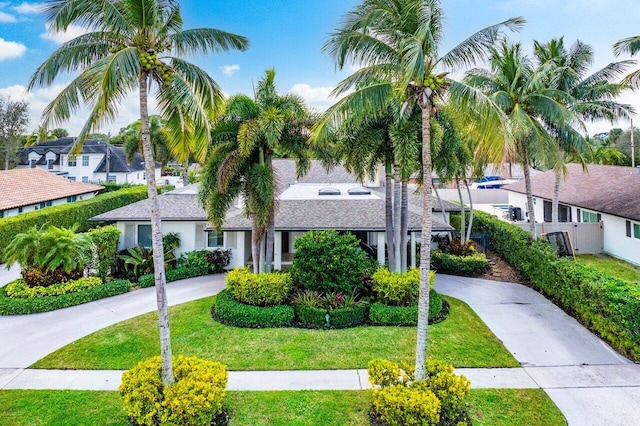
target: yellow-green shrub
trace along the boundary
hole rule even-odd
[[[393,306],[412,306],[418,303],[420,279],[420,270],[415,268],[411,269],[404,273],[391,272],[384,268],[380,268],[372,275],[373,285],[373,289],[376,294],[379,301],[386,305]],[[432,287],[435,280],[435,273],[430,270],[430,283]]]
[[[56,284],[46,287],[41,286],[29,287],[26,285],[23,279],[16,280],[6,286],[6,295],[11,298],[30,298],[48,296],[57,296],[77,292],[102,285],[102,280],[97,277],[87,277]]]
[[[391,426],[418,426],[437,425],[440,420],[440,402],[434,393],[428,390],[412,388],[408,388],[401,385],[396,385],[374,390],[373,397],[373,406],[376,413],[379,417]]]
[[[175,383],[163,387],[161,375],[161,357],[153,357],[141,362],[124,374],[119,390],[124,400],[124,408],[132,423],[140,425],[208,425],[222,410],[222,401],[224,397],[228,376],[226,368],[223,364],[191,357],[178,356],[173,359]]]
[[[291,291],[291,279],[289,274],[280,272],[257,274],[252,273],[247,267],[233,269],[227,274],[226,283],[229,290],[234,299],[239,302],[254,306],[273,306],[283,304]]]

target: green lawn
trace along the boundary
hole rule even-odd
[[[279,391],[275,392],[228,392],[225,404],[231,417],[229,426],[280,426],[310,426],[314,425],[333,426],[346,425],[353,426],[368,425],[371,391]],[[122,401],[117,392],[67,391],[15,391],[0,391],[0,426],[45,425],[51,426],[60,425],[88,426],[93,425],[127,425],[126,418],[122,409]],[[470,402],[474,425],[509,426],[513,425],[542,426],[566,425],[564,418],[557,408],[542,390],[522,390],[510,389],[500,390],[484,389],[471,391]]]
[[[173,355],[189,355],[223,362],[231,370],[347,369],[365,368],[371,358],[385,358],[400,361],[414,362],[416,332],[414,327],[361,327],[339,330],[313,330],[290,328],[266,329],[245,329],[223,325],[213,320],[209,313],[214,298],[207,298],[170,308]],[[154,312],[103,329],[56,351],[34,364],[32,368],[61,369],[129,369],[143,359],[159,354],[158,326]],[[429,356],[447,361],[458,367],[512,367],[520,365],[468,306],[459,300],[447,298],[451,306],[450,316],[444,321],[429,327]]]
[[[606,255],[579,255],[576,259],[580,262],[607,273],[623,280],[640,284],[640,268],[622,260]]]

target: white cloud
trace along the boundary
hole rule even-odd
[[[17,21],[15,17],[14,16],[1,11],[0,12],[0,23],[13,23]]]
[[[17,6],[14,6],[11,8],[20,14],[26,15],[31,14],[36,14],[40,13],[43,9],[44,5],[43,3],[32,3],[24,2]]]
[[[50,40],[60,44],[67,42],[81,35],[88,33],[89,31],[88,29],[75,25],[71,25],[68,27],[66,32],[56,32],[51,30],[49,25],[45,23],[46,32],[41,34],[40,37],[44,39]]]
[[[234,64],[232,65],[225,65],[220,67],[221,71],[226,75],[230,76],[234,74],[238,71],[240,70],[240,66],[238,64]]]
[[[308,106],[322,111],[325,110],[335,103],[341,96],[337,98],[331,96],[331,92],[333,91],[334,87],[311,87],[310,85],[303,83],[297,83],[288,92],[298,95],[303,98]]]
[[[12,41],[7,41],[1,38],[0,39],[0,62],[9,59],[17,58],[23,56],[27,49],[27,47],[20,43]]]

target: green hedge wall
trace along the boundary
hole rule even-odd
[[[431,268],[439,273],[463,276],[477,276],[482,274],[486,271],[488,264],[486,257],[483,253],[476,253],[472,255],[464,256],[460,256],[433,250],[431,253]]]
[[[25,299],[13,299],[5,296],[5,287],[0,287],[0,315],[15,315],[30,314],[51,311],[81,304],[104,298],[113,296],[128,292],[131,287],[131,283],[126,280],[116,280],[99,286],[76,292],[57,296],[52,296],[36,297]]]
[[[208,267],[179,267],[177,268],[166,271],[166,283],[179,280],[206,275],[210,274]],[[141,288],[151,287],[155,285],[155,274],[146,274],[139,277],[137,286]]]
[[[94,227],[97,223],[88,221],[91,217],[147,198],[147,186],[136,186],[103,194],[87,200],[50,207],[16,216],[0,219],[0,247],[6,247],[16,235],[27,231],[35,226],[40,227],[45,224],[50,224],[59,227],[71,228],[75,223],[79,224],[78,232],[82,232]]]
[[[238,327],[260,328],[279,327],[290,325],[294,317],[294,311],[292,307],[287,305],[282,305],[267,307],[260,307],[243,304],[234,300],[229,291],[225,289],[216,296],[212,311],[221,322]]]
[[[368,305],[359,306],[355,306],[344,308],[334,309],[327,311],[327,309],[307,306],[303,305],[296,305],[295,310],[297,318],[304,326],[313,327],[326,327],[326,314],[329,313],[330,328],[344,328],[351,327],[362,324],[366,320],[368,309]]]
[[[559,259],[550,245],[544,240],[531,241],[529,233],[509,223],[476,211],[473,228],[487,232],[494,250],[519,271],[538,289],[547,295],[566,311],[603,338],[614,347],[635,360],[640,360],[640,288],[636,285],[621,280],[569,259]]]

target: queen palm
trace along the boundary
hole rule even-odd
[[[244,198],[245,213],[252,221],[252,253],[254,272],[270,272],[273,256],[274,217],[276,208],[275,195],[275,184],[272,165],[272,158],[276,150],[281,154],[296,158],[298,176],[306,172],[310,164],[307,151],[308,130],[310,126],[309,116],[303,101],[297,95],[277,95],[275,84],[275,70],[269,69],[258,83],[255,101],[244,95],[233,96],[228,102],[224,113],[212,129],[213,145],[204,171],[200,194],[200,199],[211,221],[217,229],[221,228],[226,214],[234,199],[240,195]]]
[[[66,31],[72,24],[87,28],[89,32],[65,43],[38,67],[29,84],[29,89],[51,85],[61,73],[79,73],[46,108],[43,114],[44,129],[63,122],[80,111],[82,105],[88,106],[89,116],[78,136],[72,152],[78,153],[88,135],[117,116],[118,107],[128,93],[137,91],[139,95],[142,145],[151,211],[152,243],[153,248],[162,360],[162,375],[164,384],[173,383],[170,339],[166,296],[161,224],[154,173],[155,165],[149,131],[148,93],[154,87],[160,114],[167,124],[169,148],[182,160],[191,153],[200,161],[204,159],[209,139],[210,121],[223,105],[223,97],[216,82],[201,69],[181,58],[187,55],[247,48],[249,42],[243,37],[210,28],[184,30],[178,2],[163,0],[46,0],[43,10],[53,31]]]
[[[449,91],[452,97],[463,97],[468,100],[478,100],[473,91],[465,87],[453,87],[459,84],[446,79],[447,72],[474,64],[498,38],[502,28],[518,29],[522,24],[523,19],[512,19],[477,32],[447,53],[440,55],[439,51],[443,38],[443,11],[439,0],[365,0],[346,15],[340,28],[331,35],[324,48],[333,58],[338,68],[342,69],[350,62],[363,67],[344,80],[336,88],[334,94],[345,94],[355,89],[329,109],[315,130],[315,138],[322,138],[326,125],[338,122],[355,112],[362,116],[369,114],[375,116],[390,96],[394,95],[407,106],[418,105],[421,111],[422,141],[422,171],[425,178],[423,188],[422,241],[420,259],[421,272],[416,357],[416,378],[425,378],[427,336],[431,218],[431,186],[430,119],[435,112],[437,99]],[[489,114],[491,106],[485,103],[479,107],[486,113],[483,130],[495,129],[500,114]]]

